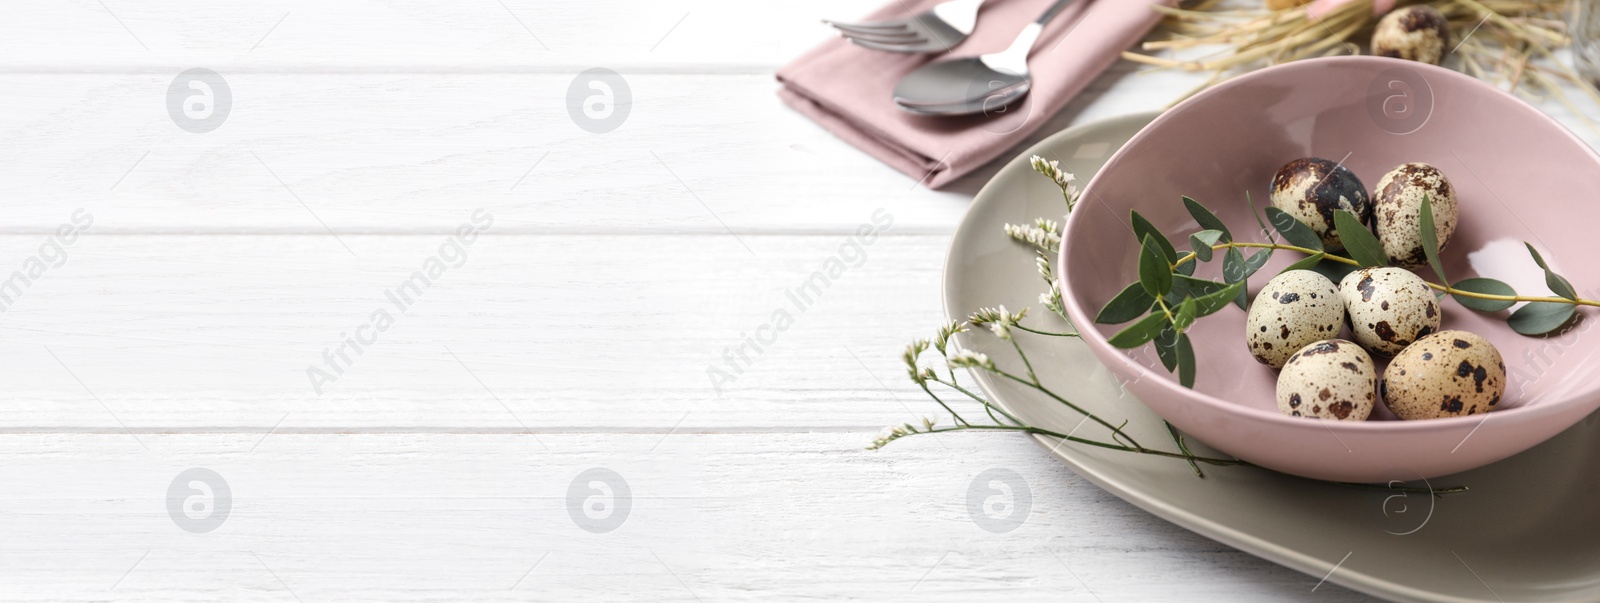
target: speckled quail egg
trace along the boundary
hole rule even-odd
[[[1490,412],[1499,404],[1506,388],[1506,370],[1500,353],[1489,341],[1473,333],[1452,330],[1439,332],[1416,341],[1393,359],[1384,373],[1381,389],[1386,405],[1400,418],[1408,420],[1462,416]]]
[[[1259,361],[1274,368],[1281,368],[1293,353],[1309,343],[1338,336],[1345,311],[1332,281],[1318,273],[1307,270],[1294,270],[1280,274],[1269,281],[1259,292],[1250,306],[1246,324],[1247,343],[1254,357]]]
[[[1433,166],[1422,163],[1406,163],[1387,173],[1378,183],[1372,195],[1377,235],[1391,263],[1413,267],[1427,263],[1420,237],[1420,212],[1424,196],[1430,200],[1438,243],[1441,250],[1455,232],[1459,216],[1459,207],[1454,188],[1442,172]]]
[[[1291,356],[1279,375],[1276,388],[1276,396],[1279,410],[1288,416],[1351,421],[1362,421],[1369,417],[1376,400],[1377,373],[1372,360],[1366,351],[1353,342],[1339,339],[1328,339],[1307,345]]]
[[[1442,319],[1442,311],[1432,291],[1423,279],[1408,270],[1392,267],[1370,267],[1353,271],[1341,280],[1338,293],[1347,313],[1353,339],[1372,353],[1384,356],[1392,356],[1419,339],[1438,330]]]
[[[1294,160],[1285,165],[1275,174],[1271,184],[1271,203],[1308,226],[1321,237],[1325,247],[1331,250],[1343,249],[1335,228],[1334,213],[1340,209],[1351,211],[1364,225],[1370,223],[1371,207],[1367,190],[1354,173],[1341,165],[1325,159],[1312,157]]]
[[[1451,36],[1448,24],[1444,16],[1435,8],[1425,5],[1414,5],[1392,11],[1381,19],[1371,35],[1372,55],[1404,59],[1437,65],[1441,62],[1450,44]]]

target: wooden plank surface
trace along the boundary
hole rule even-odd
[[[757,429],[847,428],[867,432],[935,410],[904,377],[899,355],[905,344],[941,323],[938,283],[948,237],[898,234],[896,216],[879,213],[890,224],[868,244],[854,247],[846,235],[742,235],[757,257],[728,234],[635,236],[498,234],[499,219],[419,295],[405,285],[430,258],[452,253],[447,235],[345,235],[354,257],[329,235],[98,235],[98,222],[68,247],[65,263],[46,272],[9,305],[0,326],[0,356],[5,356],[11,403],[0,430],[119,429],[119,421],[136,430],[266,430],[282,419],[281,428],[517,430],[553,431],[672,426]],[[834,257],[857,258],[840,277],[813,293],[805,284]],[[24,258],[39,241],[21,234],[0,245],[0,257]],[[759,332],[767,342],[759,352],[738,349]],[[416,296],[403,312],[389,295]],[[394,318],[386,328],[372,317],[379,310]],[[729,375],[728,380],[707,377],[713,366]],[[872,225],[873,212],[864,208],[857,219]],[[327,372],[314,384],[307,369]],[[789,294],[811,298],[802,309]],[[349,347],[356,336],[373,343]]]
[[[278,0],[201,6],[177,1],[31,0],[7,4],[0,32],[0,279],[35,262],[46,268],[12,292],[0,281],[0,355],[7,407],[0,421],[0,513],[0,599],[11,600],[886,600],[1255,601],[1364,599],[1168,525],[1081,480],[1022,437],[989,434],[906,440],[878,453],[860,450],[879,427],[935,411],[902,377],[899,350],[941,323],[940,275],[951,234],[993,164],[946,191],[930,191],[836,139],[778,102],[772,71],[829,36],[820,18],[855,18],[872,8],[857,2],[502,0],[460,3]],[[1019,148],[1073,123],[1162,107],[1200,81],[1198,76],[1117,65]],[[586,132],[569,114],[568,91],[580,72],[601,66],[622,75],[632,98],[628,119],[609,133]],[[629,518],[613,531],[586,532],[567,507],[579,474],[607,467],[628,482]],[[215,531],[194,533],[166,507],[177,475],[195,467],[212,470],[228,484],[230,512]],[[1011,532],[986,532],[969,502],[976,475],[994,467],[1017,472],[1030,499],[1026,520]],[[168,107],[182,71],[212,69],[226,85],[227,117],[203,133]],[[848,267],[801,309],[788,296],[833,257]],[[442,269],[403,311],[387,297],[433,258]],[[448,240],[480,210],[494,219],[469,246]],[[747,360],[729,361],[758,332],[776,335]],[[331,368],[348,336],[378,334]],[[1541,105],[1595,143],[1564,106]],[[851,250],[848,238],[867,223],[875,241]],[[393,309],[387,329],[365,329],[378,309]],[[714,384],[707,370],[721,367],[737,378]],[[774,332],[775,314],[787,308],[793,323]],[[56,231],[64,223],[80,231],[69,243]],[[309,368],[338,377],[313,385]]]
[[[546,434],[538,441],[516,435],[146,435],[142,445],[125,434],[12,436],[0,442],[0,478],[17,485],[3,497],[10,521],[0,524],[7,599],[458,600],[767,600],[859,598],[877,600],[969,600],[1001,594],[1031,600],[1108,601],[1347,601],[1359,596],[1300,575],[1170,526],[1094,487],[1050,459],[1022,436],[987,434],[904,441],[878,453],[861,450],[866,434],[651,434]],[[623,518],[607,531],[585,531],[569,513],[569,485],[596,466],[609,469],[626,484],[627,495],[578,486],[579,499],[603,506],[596,516]],[[969,505],[969,488],[980,472],[1005,468],[1022,476],[1010,494],[1011,511]],[[175,478],[196,467],[211,470],[204,490],[179,488],[203,510],[168,512],[166,492]],[[1014,530],[996,534],[982,528],[973,518],[987,512],[1026,516]],[[193,533],[179,527],[220,512],[228,512],[209,532]]]

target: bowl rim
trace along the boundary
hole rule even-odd
[[[1142,363],[1135,362],[1120,350],[1112,347],[1098,328],[1079,331],[1081,337],[1109,368],[1115,363],[1131,368],[1138,381],[1153,383],[1160,396],[1174,396],[1195,401],[1211,410],[1289,427],[1303,427],[1319,424],[1326,428],[1357,434],[1430,431],[1473,423],[1483,424],[1491,416],[1515,417],[1523,422],[1566,411],[1570,407],[1593,402],[1600,392],[1598,385],[1545,404],[1511,407],[1475,415],[1408,421],[1319,421],[1314,424],[1305,420],[1228,401],[1208,393],[1182,387],[1171,374],[1158,372]],[[1191,106],[1233,89],[1287,72],[1321,68],[1330,64],[1395,68],[1395,61],[1405,61],[1403,66],[1425,72],[1430,76],[1456,80],[1511,101],[1513,107],[1551,125],[1587,152],[1596,165],[1600,165],[1600,153],[1554,118],[1524,101],[1474,77],[1443,67],[1399,59],[1363,55],[1305,59],[1268,67],[1236,77],[1200,92],[1163,112],[1114,153],[1085,187],[1080,198],[1094,194],[1103,174],[1168,121],[1183,113]],[[1057,253],[1057,283],[1064,292],[1063,301],[1073,324],[1094,325],[1092,317],[1070,291],[1067,283],[1072,264],[1067,261],[1069,245],[1064,242]],[[1068,216],[1063,228],[1063,241],[1068,240],[1081,220],[1075,212]],[[1579,320],[1600,320],[1596,317],[1583,317]],[[1150,405],[1153,411],[1160,405]]]

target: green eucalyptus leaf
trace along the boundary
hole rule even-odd
[[[1179,275],[1174,275],[1172,293],[1183,293],[1173,301],[1180,304],[1185,297],[1201,297],[1227,288],[1229,284],[1220,282]]]
[[[1242,281],[1227,286],[1224,288],[1205,295],[1193,297],[1185,301],[1194,301],[1196,317],[1202,317],[1210,315],[1227,306],[1229,302],[1234,300],[1245,292],[1246,283]]]
[[[1187,388],[1192,388],[1195,381],[1196,366],[1194,349],[1187,333],[1179,335],[1176,349],[1177,355],[1178,373],[1180,384]]]
[[[1238,248],[1229,248],[1224,260],[1224,280],[1229,283],[1241,283],[1241,287],[1233,301],[1242,309],[1248,309],[1248,303],[1247,284],[1248,278],[1263,267],[1271,257],[1273,249],[1262,249],[1246,259]]]
[[[1533,247],[1529,243],[1525,242],[1525,245],[1538,266],[1543,270],[1550,270],[1546,262],[1540,253]]]
[[[1545,271],[1546,282],[1551,291],[1561,297],[1574,300],[1579,299],[1575,290],[1567,279],[1553,272],[1539,253],[1531,244],[1525,243],[1527,248],[1541,269]]]
[[[1222,273],[1224,280],[1229,283],[1242,281],[1249,276],[1246,266],[1244,257],[1238,248],[1229,248],[1224,252]]]
[[[1257,252],[1246,260],[1246,276],[1251,276],[1265,266],[1270,259],[1275,250],[1271,249],[1264,249]]]
[[[1243,283],[1247,281],[1249,275],[1249,271],[1246,265],[1246,261],[1238,248],[1230,248],[1224,253],[1223,272],[1224,280],[1229,283]],[[1247,296],[1242,290],[1233,301],[1242,309],[1247,309]]]
[[[1190,236],[1190,244],[1197,260],[1204,262],[1209,262],[1212,260],[1214,251],[1212,246],[1216,244],[1223,235],[1223,231],[1213,230],[1203,230]]]
[[[1170,372],[1176,369],[1178,360],[1177,351],[1178,331],[1171,328],[1165,328],[1151,341],[1163,366]]]
[[[1274,230],[1268,227],[1263,221],[1261,213],[1257,211],[1254,205],[1249,191],[1247,189],[1246,194],[1247,203],[1253,216],[1257,222],[1261,232],[1267,236],[1270,242],[1276,244],[1276,239],[1274,235]]]
[[[1567,279],[1553,272],[1547,272],[1546,275],[1547,286],[1557,295],[1574,301],[1578,299],[1578,295],[1574,288]]]
[[[1283,269],[1279,274],[1285,273],[1295,270],[1308,270],[1312,268],[1322,261],[1325,256],[1324,252],[1318,252],[1294,263]]]
[[[1484,278],[1468,278],[1449,285],[1454,289],[1476,293],[1507,296],[1515,296],[1517,292],[1508,284],[1494,279]],[[1515,301],[1485,299],[1452,294],[1453,298],[1464,307],[1481,312],[1495,312],[1507,309],[1514,305]]]
[[[1175,275],[1192,276],[1196,269],[1198,262],[1193,261],[1189,261],[1175,267],[1173,271]]]
[[[1146,292],[1154,298],[1164,295],[1172,288],[1172,269],[1170,263],[1165,258],[1155,237],[1146,235],[1144,239],[1139,258],[1139,270],[1140,280]]]
[[[1323,251],[1323,245],[1320,237],[1309,227],[1281,209],[1269,206],[1264,209],[1269,222],[1291,245],[1319,251]]]
[[[1107,342],[1117,348],[1130,349],[1139,347],[1150,341],[1171,324],[1163,313],[1150,313],[1142,319],[1123,329],[1109,338]]]
[[[1178,258],[1176,250],[1168,239],[1145,218],[1136,211],[1131,211],[1131,224],[1136,236],[1141,242],[1147,237],[1156,239],[1160,249],[1163,253],[1166,261],[1170,264],[1175,263]]]
[[[1190,297],[1183,300],[1174,315],[1174,326],[1179,330],[1187,329],[1191,325],[1192,325],[1198,314],[1198,306],[1194,297]]]
[[[1094,320],[1098,324],[1120,324],[1132,320],[1141,316],[1153,306],[1155,302],[1154,298],[1147,293],[1143,287],[1142,282],[1136,282],[1129,285],[1103,307]]]
[[[1222,241],[1231,242],[1232,237],[1225,224],[1216,215],[1203,205],[1191,198],[1184,196],[1183,201],[1189,213],[1203,229],[1220,231]]]
[[[1576,313],[1576,304],[1552,302],[1531,302],[1509,315],[1507,323],[1519,334],[1533,336],[1542,335],[1555,331],[1567,323]]]
[[[1351,258],[1360,263],[1362,267],[1388,266],[1388,259],[1378,238],[1352,213],[1346,210],[1341,209],[1334,212],[1334,222],[1342,244],[1349,253]]]
[[[1220,241],[1229,242],[1233,240],[1231,233],[1224,222],[1206,207],[1190,197],[1184,196],[1183,201],[1186,208],[1202,229],[1220,232]]]
[[[1440,258],[1438,241],[1431,201],[1428,195],[1424,195],[1421,206],[1419,221],[1419,235],[1427,261],[1439,279],[1441,284],[1450,285]]]

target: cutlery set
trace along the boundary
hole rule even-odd
[[[956,116],[1003,113],[1005,108],[1026,96],[1032,87],[1027,58],[1045,25],[1075,0],[1057,0],[1033,22],[1026,26],[1005,50],[978,56],[931,62],[904,76],[895,88],[892,101],[902,110],[924,116]],[[975,28],[979,9],[984,0],[949,0],[908,18],[858,23],[825,21],[854,44],[878,51],[918,54],[947,52],[964,42]]]

